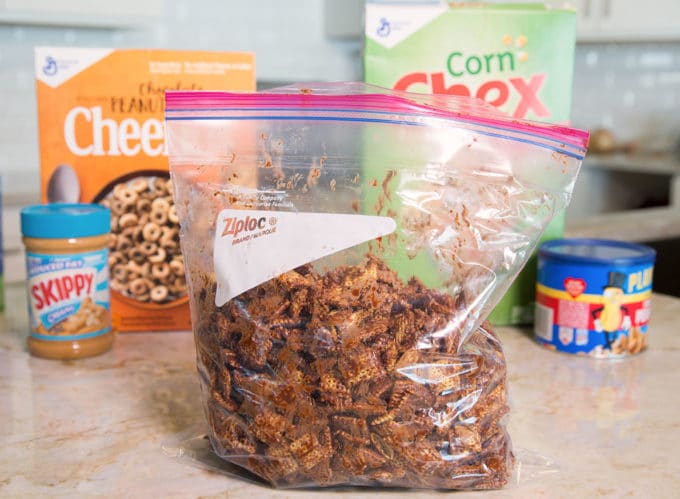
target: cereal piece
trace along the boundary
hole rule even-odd
[[[152,201],[151,206],[151,210],[152,212],[156,211],[163,212],[167,213],[170,208],[170,203],[162,197],[158,197]]]
[[[157,210],[152,210],[149,215],[150,222],[154,223],[160,226],[165,225],[168,221],[168,215],[167,211]]]
[[[120,199],[121,196],[123,192],[127,190],[127,186],[123,183],[122,183],[115,185],[112,190],[113,195],[115,199]]]
[[[151,200],[144,198],[138,200],[136,204],[136,209],[137,213],[142,214],[151,212]]]
[[[527,37],[523,35],[519,35],[521,36],[518,36],[515,42],[516,47],[521,48],[525,47],[527,45],[527,41],[528,41]]]
[[[144,262],[147,256],[144,251],[140,247],[136,246],[129,250],[128,255],[128,256],[132,262],[133,261],[138,264]]]
[[[110,206],[112,214],[115,216],[115,215],[119,215],[125,212],[125,207],[123,203],[120,199],[115,199],[111,201],[111,206]]]
[[[351,402],[351,396],[350,392],[339,380],[329,373],[326,373],[321,376],[320,383],[321,397],[336,408],[339,409],[349,406]]]
[[[178,294],[184,293],[187,289],[186,285],[186,281],[182,278],[177,277],[173,283],[171,287],[176,291],[172,291]]]
[[[168,295],[168,291],[167,287],[163,286],[155,286],[150,290],[149,295],[150,299],[155,302],[162,302],[166,299]]]
[[[149,274],[150,264],[147,262],[140,264],[134,261],[127,261],[126,267],[129,273],[129,278],[131,278],[130,275],[135,274],[139,276],[145,276]]]
[[[159,281],[164,281],[169,277],[170,273],[170,267],[168,263],[164,262],[154,263],[151,266],[151,276],[155,279]]]
[[[165,262],[167,255],[165,249],[159,247],[156,252],[155,254],[149,255],[147,257],[148,261],[152,263],[158,263]]]
[[[158,249],[158,245],[155,243],[151,241],[145,241],[140,245],[140,249],[144,252],[145,255],[151,255],[157,253]]]
[[[312,434],[307,433],[291,443],[289,448],[292,455],[298,462],[303,469],[309,470],[319,464],[324,457],[325,453],[316,436]]]
[[[122,214],[118,220],[118,226],[122,228],[128,228],[136,226],[138,223],[138,216],[133,213],[126,213]]]
[[[140,194],[148,190],[149,186],[147,180],[143,178],[135,178],[130,184],[130,188],[135,192],[139,194]]]
[[[162,196],[166,194],[166,180],[159,177],[153,179],[151,187],[152,191],[158,196]]]
[[[124,238],[128,239],[134,243],[135,228],[133,227],[127,227],[120,231],[120,236]]]
[[[215,434],[221,446],[226,450],[239,454],[254,454],[256,450],[256,445],[253,438],[248,430],[246,425],[241,418],[232,414],[226,415],[220,410],[216,411],[208,411],[213,427],[217,426],[221,430]]]
[[[342,466],[355,476],[360,476],[364,474],[367,469],[378,468],[384,465],[388,460],[378,452],[369,447],[350,447],[342,455]]]
[[[133,280],[130,283],[129,289],[132,294],[137,296],[142,295],[148,292],[149,288],[147,284],[144,279],[140,277]]]
[[[122,293],[127,290],[127,288],[126,284],[120,281],[113,279],[110,283],[110,288],[118,292]]]
[[[134,191],[126,187],[119,190],[117,194],[113,193],[121,203],[124,208],[130,207],[135,205],[138,199],[138,194]]]
[[[143,229],[143,236],[146,241],[156,241],[160,238],[161,234],[161,228],[157,224],[150,222],[145,225]]]
[[[371,348],[359,348],[353,351],[347,353],[343,357],[338,360],[338,367],[343,376],[350,386],[354,385],[365,380],[378,378],[385,374],[379,354]]]
[[[280,443],[284,439],[287,432],[290,431],[288,420],[282,416],[272,411],[266,411],[256,415],[250,428],[257,439],[264,443],[271,445]]]
[[[173,259],[169,264],[170,269],[173,274],[177,276],[183,276],[185,275],[184,264],[182,260],[178,259]]]
[[[143,227],[151,221],[150,212],[146,213],[142,213],[139,217],[139,228],[140,226],[143,230]]]
[[[262,328],[248,325],[246,329],[242,331],[242,337],[237,346],[237,352],[239,353],[244,364],[253,369],[260,370],[264,368],[266,364],[267,355],[272,347],[272,343],[266,331]]]
[[[108,259],[108,264],[110,268],[112,268],[116,265],[123,262],[123,258],[120,252],[112,251],[114,252],[110,252]]]
[[[481,453],[482,449],[482,445],[480,435],[474,428],[464,426],[460,424],[455,426],[454,430],[455,438],[455,447],[458,449],[464,449],[466,452]]]
[[[163,248],[170,249],[174,249],[178,248],[178,233],[176,229],[171,229],[167,227],[162,227],[161,231],[162,231],[161,235],[159,239],[159,243]]]
[[[168,210],[167,216],[169,221],[174,224],[178,224],[179,223],[179,219],[176,210],[176,208],[173,204]]]
[[[114,279],[122,283],[126,282],[128,277],[128,271],[125,265],[119,263],[113,266],[112,275]]]
[[[128,250],[133,247],[133,243],[131,239],[123,236],[122,235],[117,239],[116,244],[116,250],[120,252],[124,252]]]

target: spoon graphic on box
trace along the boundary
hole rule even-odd
[[[81,191],[78,177],[74,169],[69,165],[65,164],[61,164],[53,172],[48,182],[47,189],[47,198],[49,203],[78,203],[80,199],[80,195]]]

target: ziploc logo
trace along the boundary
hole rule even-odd
[[[76,48],[52,47],[37,47],[35,50],[35,74],[37,79],[42,82],[53,88],[57,87],[64,83],[113,52],[113,49]]]
[[[268,217],[263,216],[257,217],[245,216],[247,217],[228,217],[224,218],[224,228],[222,232],[222,237],[231,237],[232,245],[240,244],[254,239],[272,234],[276,231],[277,218],[272,216]]]
[[[366,8],[365,33],[367,38],[371,39],[387,48],[391,48],[403,41],[449,9],[446,2],[431,2],[431,3],[388,5],[380,3],[367,3]]]
[[[226,209],[218,213],[213,250],[214,267],[217,284],[215,303],[219,307],[232,298],[258,285],[297,267],[373,239],[390,234],[396,230],[396,222],[390,217],[332,213],[289,212],[260,210],[240,210]]]

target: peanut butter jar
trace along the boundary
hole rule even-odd
[[[90,204],[51,204],[25,207],[21,212],[21,225],[24,244],[26,248],[27,282],[30,328],[28,346],[31,353],[40,357],[56,359],[75,359],[100,354],[110,349],[113,339],[111,324],[108,259],[108,248],[110,225],[110,210],[102,206]]]

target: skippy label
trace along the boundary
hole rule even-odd
[[[576,14],[573,10],[549,9],[540,4],[520,5],[449,5],[445,1],[423,4],[369,0],[366,7],[366,25],[365,70],[366,82],[404,91],[469,96],[480,98],[517,118],[556,122],[567,122],[569,117],[574,51]]]
[[[536,304],[535,333],[538,341],[549,348],[570,353],[589,354],[595,356],[618,356],[637,353],[646,348],[652,285],[653,265],[648,263],[621,267],[608,267],[600,265],[586,265],[539,257],[538,280],[536,291]]]
[[[214,266],[217,283],[215,302],[217,306],[221,306],[234,297],[260,284],[302,265],[370,240],[390,234],[396,229],[396,222],[389,217],[324,213],[292,212],[224,209],[217,217],[214,245]]]
[[[64,341],[94,337],[110,331],[108,253],[105,249],[86,253],[49,255],[27,252],[27,262],[29,301],[29,312],[32,332],[32,336],[43,340]]]

